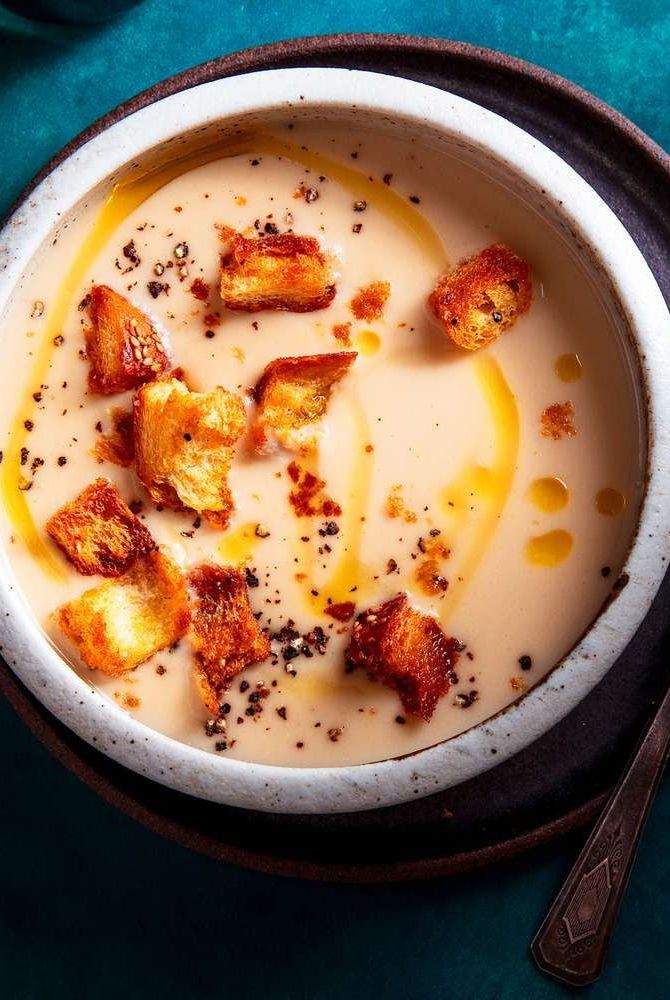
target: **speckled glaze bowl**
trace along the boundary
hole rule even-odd
[[[351,812],[409,801],[468,780],[521,750],[566,715],[604,676],[629,643],[649,609],[666,571],[665,550],[670,529],[670,510],[664,503],[665,482],[670,466],[670,315],[648,265],[627,232],[594,190],[552,151],[506,120],[470,102],[424,85],[379,74],[333,69],[285,69],[216,80],[164,98],[109,126],[61,162],[18,208],[0,235],[0,311],[4,309],[29,260],[92,192],[106,191],[130,164],[156,148],[177,148],[198,131],[219,135],[241,125],[258,124],[279,113],[361,122],[411,134],[475,164],[505,183],[552,220],[575,250],[616,318],[621,343],[637,379],[640,405],[647,411],[648,480],[638,530],[613,599],[561,664],[540,684],[503,713],[453,739],[404,758],[341,768],[282,768],[227,759],[185,745],[149,729],[85,683],[66,664],[41,631],[16,586],[6,554],[2,553],[0,567],[3,655],[20,680],[61,721],[97,749],[138,773],[177,790],[208,800],[251,809],[289,813]]]

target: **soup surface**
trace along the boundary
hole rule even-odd
[[[237,758],[292,766],[361,764],[415,751],[458,734],[503,709],[542,679],[587,629],[615,584],[634,530],[642,487],[643,441],[633,376],[612,318],[562,238],[543,218],[494,180],[443,153],[369,131],[321,125],[276,128],[126,179],[106,203],[93,199],[36,259],[4,318],[4,364],[13,377],[4,398],[3,529],[11,564],[34,615],[74,669],[140,721],[186,743]],[[218,385],[245,394],[273,358],[338,351],[348,337],[359,358],[330,397],[316,470],[343,511],[333,528],[325,517],[299,518],[289,502],[288,452],[254,455],[243,437],[229,476],[237,511],[225,532],[190,514],[155,509],[132,469],[100,461],[93,450],[116,408],[130,405],[131,393],[105,397],[88,393],[81,304],[92,284],[108,284],[146,312],[167,333],[175,363],[184,367],[190,387],[204,392]],[[160,544],[183,568],[205,559],[247,568],[252,607],[274,638],[272,657],[240,673],[227,691],[226,735],[207,735],[205,711],[195,688],[189,638],[119,678],[86,669],[53,623],[54,609],[100,581],[77,573],[43,531],[46,520],[101,474],[116,483]],[[353,601],[357,612],[404,591],[464,644],[452,686],[428,723],[405,714],[397,693],[359,671],[345,672],[343,655],[353,625],[323,613],[329,603]],[[332,305],[315,312],[226,313],[218,297],[219,225],[245,232],[288,231],[315,236],[337,259],[338,285]],[[502,240],[531,264],[535,295],[529,312],[491,346],[477,353],[454,350],[425,303],[439,275],[467,255]],[[349,304],[360,288],[383,280],[391,289],[380,320],[356,320]],[[541,417],[548,407],[571,403],[575,433],[552,436]],[[328,641],[296,655],[290,635],[311,633],[319,625]],[[434,593],[423,585],[432,545],[439,580]]]

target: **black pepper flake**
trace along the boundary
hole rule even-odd
[[[205,336],[207,339],[211,339],[215,337],[215,331],[213,330],[209,329],[205,331]]]
[[[183,435],[184,440],[188,442],[192,440],[192,436],[190,433],[186,432]]]
[[[479,694],[477,690],[472,690],[468,693],[461,693],[457,694],[453,702],[460,707],[465,708],[471,707],[479,698]]]
[[[328,737],[331,742],[337,742],[342,734],[342,729],[335,727],[328,730]]]
[[[289,661],[295,658],[299,655],[299,650],[294,647],[294,646],[288,645],[282,648],[281,653],[285,661]]]
[[[522,670],[527,671],[532,668],[532,659],[529,655],[525,654],[518,657],[518,662]]]
[[[131,239],[122,249],[123,254],[134,266],[138,266],[141,262],[140,258],[138,254],[133,240]]]
[[[272,222],[266,222],[264,226],[264,230],[266,235],[279,235],[279,230],[276,224]]]
[[[359,234],[362,230],[363,227],[361,223],[355,223],[352,227],[352,232],[356,234]]]
[[[89,306],[91,299],[91,295],[87,294],[79,303],[77,307],[79,311],[83,311]]]
[[[610,576],[611,572],[611,568],[608,566],[603,566],[601,569],[601,574],[603,578],[606,578]]]
[[[364,200],[359,200],[353,203],[353,208],[354,212],[360,213],[366,210],[367,206],[367,202]]]
[[[397,561],[393,558],[389,558],[386,569],[386,575],[390,575],[396,571],[398,567]]]
[[[67,457],[65,456],[59,456],[57,459],[57,465],[61,467],[67,464]]]
[[[414,195],[410,195],[409,198],[410,202],[414,204],[418,204],[420,203],[420,199],[418,196]]]
[[[249,588],[255,588],[259,586],[259,578],[249,567],[245,567],[245,577],[246,583]]]
[[[390,185],[393,177],[393,173],[386,173],[383,177],[383,183],[386,185]]]
[[[34,424],[32,420],[28,419],[24,421],[24,427],[26,431],[31,432],[34,428]]]
[[[281,706],[276,708],[276,714],[283,720],[287,720],[287,710],[286,706]]]
[[[33,400],[38,403],[42,401],[42,393],[41,391],[37,391],[32,394],[32,396]]]
[[[228,749],[228,745],[227,741],[217,741],[215,744],[215,749],[218,753],[224,751]]]
[[[253,704],[257,703],[260,699],[260,693],[258,692],[252,692],[249,696],[249,701],[252,705]]]
[[[155,281],[151,281],[147,283],[147,288],[152,298],[157,299],[161,293],[167,294],[169,291],[169,284]]]
[[[249,688],[249,682],[245,680],[243,680],[240,684],[239,689],[241,693],[245,693]]]
[[[29,449],[25,447],[22,447],[20,453],[20,465],[25,466],[27,462],[29,454]]]
[[[501,323],[503,320],[503,314],[496,310],[491,313],[493,321],[497,324]]]
[[[220,707],[220,711],[222,715],[226,715],[230,713],[231,709],[231,705],[228,703],[223,703],[218,707]]]
[[[259,159],[253,159],[250,161],[250,165],[253,167],[259,165],[260,161]]]
[[[167,671],[165,666],[159,663],[156,667],[156,673],[160,676],[164,676]]]
[[[304,747],[304,743],[301,741],[300,741],[296,743],[296,748],[301,749]]]
[[[400,715],[399,715],[395,717],[395,722],[400,725],[405,725],[407,721],[405,717]]]

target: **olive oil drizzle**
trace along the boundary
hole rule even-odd
[[[492,427],[494,454],[490,467],[485,468],[469,464],[453,486],[444,491],[444,495],[463,496],[465,479],[471,482],[474,473],[485,487],[480,493],[484,504],[470,542],[463,555],[454,562],[449,573],[450,584],[440,607],[440,617],[445,624],[464,594],[468,584],[472,579],[494,535],[508,500],[517,466],[520,434],[520,423],[515,397],[497,360],[491,354],[482,354],[474,359],[475,373],[480,390],[488,406]]]

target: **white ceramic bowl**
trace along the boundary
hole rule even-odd
[[[457,737],[410,756],[371,764],[333,768],[285,768],[236,761],[187,746],[146,727],[80,679],[65,663],[36,624],[17,587],[5,552],[0,559],[0,601],[3,655],[19,678],[53,714],[96,748],[132,770],[178,790],[217,802],[268,811],[293,813],[354,811],[402,802],[441,790],[470,778],[521,750],[569,712],[603,677],[628,644],[651,605],[666,568],[664,557],[670,530],[670,506],[664,502],[670,458],[670,316],[652,274],[632,239],[600,197],[559,157],[510,122],[470,102],[428,86],[382,75],[335,69],[284,69],[213,81],[163,99],[114,124],[73,153],[37,187],[0,234],[0,313],[31,257],[92,190],[107,187],[136,158],[164,143],[179,145],[193,130],[220,131],[241,123],[259,122],[279,112],[367,122],[423,139],[477,165],[503,181],[560,226],[618,319],[622,343],[640,372],[640,400],[648,409],[648,483],[637,534],[624,569],[630,581],[561,664],[526,696],[499,715]]]

